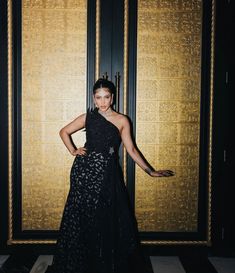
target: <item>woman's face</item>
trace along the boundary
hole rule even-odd
[[[97,89],[95,94],[93,96],[94,102],[97,108],[98,107],[100,110],[101,111],[106,111],[111,105],[113,101],[113,94],[110,93],[108,88],[100,88],[98,89]]]

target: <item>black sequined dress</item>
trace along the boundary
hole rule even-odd
[[[87,155],[77,155],[74,160],[71,170],[70,179],[70,188],[65,205],[59,230],[59,235],[56,246],[56,250],[50,272],[61,273],[123,273],[146,272],[139,269],[133,269],[133,262],[139,261],[142,257],[138,257],[139,242],[138,235],[137,223],[129,201],[127,190],[124,182],[122,170],[120,165],[118,152],[121,141],[119,130],[114,124],[109,121],[98,112],[98,108],[87,110],[85,129],[86,131],[86,142],[84,146],[87,148]]]

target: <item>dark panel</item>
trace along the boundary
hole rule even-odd
[[[120,101],[124,100],[123,99],[123,60],[124,30],[124,10],[123,1],[113,0],[115,1],[102,0],[100,7],[100,78],[107,72],[109,80],[113,81],[115,84],[115,76],[118,71],[121,75],[121,94]],[[119,110],[123,110],[122,103]]]
[[[235,250],[235,237],[234,233],[235,227],[235,219],[233,215],[235,214],[235,202],[234,197],[235,191],[234,176],[233,172],[235,167],[235,155],[234,142],[235,136],[234,132],[235,120],[234,96],[235,84],[235,69],[234,50],[235,46],[234,42],[235,24],[235,5],[234,1],[217,1],[216,18],[216,42],[215,53],[216,57],[215,62],[215,85],[214,108],[214,122],[216,125],[213,132],[213,143],[214,147],[213,161],[214,165],[213,174],[213,224],[213,243],[214,251],[220,254],[229,253]]]
[[[22,14],[21,7],[21,1],[14,0],[12,2],[13,24],[13,75],[12,79],[13,83],[13,100],[12,104],[13,110],[12,132],[13,138],[12,142],[13,160],[13,229],[13,233],[15,238],[19,237],[21,233],[21,227],[22,211],[21,204],[22,200],[21,179],[22,170],[21,169],[22,161],[21,157],[22,153],[22,117],[21,119],[22,111],[21,103],[22,85],[22,59],[21,30],[21,18]]]
[[[120,91],[119,98],[116,98],[116,102],[118,99],[119,103],[115,105],[115,109],[118,111],[123,112],[123,81],[124,77],[123,73],[124,49],[124,10],[123,1],[117,0],[113,2],[113,14],[112,18],[113,18],[112,40],[112,57],[111,70],[112,68],[111,75],[111,79],[115,84],[115,77],[119,71],[120,75]]]
[[[112,40],[113,20],[112,21],[113,13],[113,1],[105,0],[101,0],[100,3],[100,73],[100,77],[107,72],[109,81],[112,77]]]
[[[92,107],[93,107],[92,90],[95,80],[95,62],[96,54],[95,50],[96,38],[96,1],[94,0],[89,0],[88,2],[87,27],[87,78],[87,107],[85,108]]]
[[[8,71],[7,54],[7,1],[0,1],[0,48],[0,107],[1,111],[0,116],[0,162],[1,177],[0,188],[0,251],[4,251],[6,246],[8,217],[7,211],[8,205],[8,188],[7,190],[8,180],[8,100],[8,84],[7,71]]]
[[[128,83],[127,88],[128,92],[127,101],[127,114],[130,118],[132,122],[132,128],[134,142],[135,140],[136,130],[135,126],[136,122],[136,71],[137,63],[136,65],[137,59],[137,46],[136,48],[137,42],[137,0],[129,1],[129,20],[128,24],[129,28],[128,43]],[[134,209],[135,197],[135,163],[129,155],[127,157],[127,186],[130,198],[133,207]]]
[[[123,81],[124,77],[123,73],[124,53],[124,1],[116,0],[112,1],[106,0],[102,0],[100,7],[100,77],[105,76],[107,71],[108,79],[111,80],[116,86],[118,79],[118,72],[120,76],[119,85],[119,93],[117,92],[114,97],[114,104],[113,106],[116,111],[123,113]],[[123,150],[124,149],[120,149],[119,152],[120,159],[120,163],[122,166]]]

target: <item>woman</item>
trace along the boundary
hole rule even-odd
[[[175,175],[171,170],[154,170],[144,159],[135,147],[131,137],[129,120],[125,115],[118,113],[112,109],[115,87],[112,82],[105,79],[98,79],[93,88],[94,109],[89,109],[70,123],[60,130],[60,136],[71,155],[75,156],[70,176],[70,187],[61,221],[53,263],[49,272],[62,273],[124,273],[147,272],[144,266],[143,257],[141,253],[136,219],[129,201],[128,195],[119,161],[118,150],[122,141],[128,153],[141,168],[152,177],[165,177]],[[72,141],[71,135],[84,127],[86,131],[86,142],[84,146],[77,148]]]

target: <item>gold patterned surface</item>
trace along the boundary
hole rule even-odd
[[[70,155],[59,136],[59,130],[68,123],[86,110],[86,70],[87,0],[66,0],[60,1],[38,0],[24,0],[22,11],[22,201],[22,230],[50,230],[58,229],[69,188],[69,174],[74,157]],[[73,137],[75,143],[78,147],[83,145],[85,140],[85,132],[77,132]]]
[[[200,101],[201,39],[202,15],[202,1],[198,0],[179,1],[159,0],[138,0],[137,63],[137,110],[136,139],[138,146],[149,161],[156,169],[171,169],[176,172],[176,176],[169,178],[153,178],[144,173],[137,165],[136,170],[136,191],[135,196],[136,214],[140,231],[187,232],[197,231],[199,166]]]

